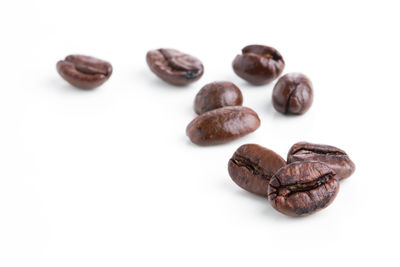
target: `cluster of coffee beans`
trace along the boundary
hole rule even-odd
[[[256,112],[247,107],[242,107],[243,97],[239,88],[231,82],[222,81],[208,84],[203,87],[196,96],[194,106],[195,112],[199,115],[186,127],[186,133],[192,142],[198,145],[214,145],[228,142],[255,131],[260,125],[260,120]],[[261,85],[271,82],[280,76],[285,66],[283,58],[277,50],[269,46],[257,45],[249,45],[242,49],[242,55],[237,55],[232,64],[236,74],[254,85]],[[150,69],[159,77],[166,82],[177,85],[185,85],[197,80],[201,77],[204,71],[203,65],[196,57],[171,49],[156,49],[148,52],[146,58]],[[311,82],[305,75],[298,73],[289,73],[280,78],[273,90],[273,105],[276,110],[284,114],[303,114],[310,108],[313,98],[313,91]]]
[[[251,83],[257,85],[262,85],[271,82],[280,76],[285,66],[283,58],[277,50],[271,47],[260,45],[249,45],[242,49],[242,55],[237,55],[233,62],[233,69],[237,75]],[[149,51],[146,56],[147,63],[152,71],[163,80],[171,84],[178,85],[186,85],[199,79],[204,74],[204,67],[200,60],[192,56],[173,49],[159,49]],[[83,55],[70,55],[57,63],[57,70],[64,79],[74,86],[84,89],[92,89],[101,85],[110,78],[112,72],[112,68],[111,64],[103,60]],[[298,73],[292,73],[284,75],[280,78],[274,87],[272,99],[273,105],[276,110],[284,114],[303,114],[310,108],[313,98],[313,91],[311,82],[305,75]],[[219,101],[220,105],[213,106],[204,102],[199,105],[205,105],[208,112],[213,108],[221,108],[225,106],[240,106],[239,102],[225,102]],[[214,85],[209,85],[215,87],[212,91],[225,90],[224,86],[231,88],[233,84],[227,84],[221,83],[220,86]],[[204,99],[207,99],[206,93],[212,89],[203,90]],[[219,97],[214,92],[213,98]],[[220,141],[210,143],[221,143]],[[239,136],[245,135],[242,132]],[[248,109],[243,109],[246,113]],[[230,97],[226,95],[225,99]]]
[[[275,209],[289,216],[301,216],[311,214],[329,205],[335,197],[339,188],[339,180],[349,177],[355,170],[354,164],[345,152],[332,146],[303,143],[296,143],[289,151],[287,162],[273,151],[255,144],[242,145],[233,155],[229,162],[229,174],[239,186],[250,192],[267,197]],[[252,132],[260,127],[260,119],[256,112],[249,108],[242,106],[243,96],[239,88],[231,82],[222,81],[206,84],[196,95],[193,108],[198,115],[186,128],[186,133],[192,142],[198,145],[213,145],[229,142]],[[271,82],[280,76],[285,66],[282,55],[272,47],[260,45],[249,45],[242,49],[242,54],[236,56],[233,62],[233,70],[238,76],[255,85],[263,85]],[[166,82],[175,85],[183,86],[198,80],[204,74],[204,67],[200,60],[192,56],[173,49],[158,49],[149,51],[146,56],[147,63],[153,73]],[[71,55],[57,63],[57,70],[62,77],[73,86],[84,89],[92,89],[101,85],[109,79],[112,73],[111,63],[95,58],[82,55]],[[272,102],[275,109],[284,114],[304,114],[310,107],[313,100],[313,91],[311,81],[302,73],[290,73],[281,77],[273,88]]]
[[[300,142],[293,145],[290,149],[287,156],[287,162],[279,155],[271,150],[256,144],[246,144],[239,147],[235,152],[229,161],[228,166],[229,173],[233,181],[242,188],[252,193],[267,197],[272,206],[278,211],[289,216],[303,216],[312,214],[328,206],[335,198],[339,190],[339,181],[348,177],[354,172],[355,166],[347,154],[342,150],[332,146],[308,143],[304,142]]]

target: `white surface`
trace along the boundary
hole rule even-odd
[[[399,196],[400,178],[398,172],[399,129],[399,68],[400,54],[398,1],[282,1],[144,1],[138,4],[131,1],[7,1],[0,9],[1,40],[0,133],[0,266],[75,266],[324,266],[365,265],[398,266],[399,215]],[[243,191],[232,182],[227,171],[228,158],[243,143],[258,143],[276,151],[284,157],[292,144],[301,140],[338,146],[348,152],[357,166],[355,174],[342,184],[338,196],[332,205],[318,214],[300,219],[289,218],[273,210],[266,200]],[[192,107],[194,96],[203,85],[216,80],[230,80],[242,89],[245,105],[257,111],[262,121],[261,127],[253,134],[226,145],[203,148],[191,144],[185,134],[186,125],[195,117]],[[234,75],[230,63],[243,46],[253,43],[271,45],[280,51],[286,61],[286,72],[301,71],[312,79],[315,91],[314,104],[306,115],[298,117],[285,117],[275,112],[271,105],[272,85],[254,87]],[[163,82],[150,72],[144,60],[147,50],[160,47],[176,48],[200,58],[205,66],[205,73],[201,80],[185,88],[173,87]],[[111,79],[96,90],[84,91],[73,88],[58,76],[55,69],[56,62],[71,53],[89,54],[110,61],[115,69]]]

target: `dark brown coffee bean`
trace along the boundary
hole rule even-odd
[[[192,82],[196,81],[203,75],[204,69],[202,64],[197,58],[173,49],[158,49],[149,51],[146,56],[147,63],[150,68],[158,77],[167,82],[171,84],[178,85],[186,85]]]
[[[317,161],[321,162],[325,164],[335,171],[335,172],[339,180],[349,177],[355,170],[355,165],[346,153],[346,152],[338,148],[331,146],[327,145],[315,144],[304,142],[300,142],[293,145],[289,151],[287,157],[288,163],[299,161]]]
[[[68,82],[72,85],[79,88],[86,89],[92,89],[97,87],[101,85],[108,80],[112,73],[112,68],[111,64],[107,62],[93,57],[81,55],[68,55],[65,59],[58,62],[56,66],[59,74]]]
[[[256,144],[246,144],[239,147],[233,155],[228,164],[228,169],[230,176],[235,183],[244,189],[250,192],[267,197],[268,185],[271,178],[278,170],[286,165],[285,160],[279,155],[273,151]]]
[[[277,50],[273,48],[268,46],[258,45],[250,45],[242,48],[242,55],[237,55],[233,62],[233,68],[235,73],[242,78],[251,83],[256,85],[260,85],[268,83],[272,81],[278,77],[282,72],[285,66],[285,63],[282,56]]]
[[[211,145],[225,143],[231,141],[255,131],[260,125],[260,120],[257,114],[249,108],[238,106],[231,106],[217,109],[204,113],[195,118],[192,122],[190,122],[186,129],[186,133],[192,142],[199,145]]]
[[[201,114],[208,111],[226,106],[241,106],[243,101],[242,93],[238,87],[234,84],[230,82],[214,82],[206,85],[199,91],[195,98],[194,105],[194,109],[197,114]]]
[[[281,77],[275,85],[273,91],[272,99],[274,108],[278,111],[284,114],[302,114],[306,112],[310,107],[313,101],[313,93],[312,84],[310,80],[304,75],[299,73],[290,73]]]
[[[336,176],[334,171],[323,163],[312,161],[306,162],[298,162],[292,163],[280,169],[270,181],[268,189],[268,198],[272,206],[278,211],[289,216],[303,216],[312,214],[328,206],[333,201],[337,194],[339,189],[339,181]]]

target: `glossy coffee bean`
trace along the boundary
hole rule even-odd
[[[234,84],[230,82],[214,82],[206,85],[199,91],[195,98],[194,105],[194,109],[197,114],[201,114],[208,111],[226,106],[241,106],[243,101],[243,97],[241,92],[239,88]]]
[[[198,80],[203,74],[204,68],[201,62],[197,58],[173,49],[158,49],[149,51],[146,56],[147,63],[153,73],[166,82],[176,85],[186,85],[190,83]]]
[[[257,114],[249,108],[238,106],[231,106],[217,109],[204,113],[195,118],[192,122],[190,122],[186,129],[186,133],[192,142],[199,145],[212,145],[224,143],[234,140],[255,131],[260,125],[260,120]]]
[[[331,146],[327,145],[315,144],[304,142],[300,142],[293,145],[289,151],[287,157],[288,163],[299,161],[318,161],[323,163],[330,167],[333,171],[334,170],[339,180],[349,177],[355,170],[355,165],[346,153],[346,152],[338,148]]]
[[[233,67],[234,71],[238,76],[251,83],[256,85],[260,85],[268,83],[272,81],[278,77],[282,72],[285,66],[285,63],[282,56],[277,50],[273,48],[268,46],[258,45],[250,45],[242,48],[242,55],[237,55],[233,62]]]
[[[278,111],[284,114],[297,114],[297,115],[305,113],[310,107],[313,101],[313,93],[312,84],[310,80],[304,75],[299,73],[290,73],[281,77],[275,85],[273,91],[272,99],[274,108]]]
[[[267,197],[268,185],[271,178],[278,170],[286,165],[285,160],[279,155],[273,151],[256,144],[246,144],[239,147],[233,155],[228,164],[228,170],[231,178],[237,185],[252,193]]]
[[[110,78],[112,72],[112,68],[111,64],[107,62],[93,57],[81,55],[68,55],[65,59],[58,62],[56,66],[58,73],[68,82],[72,85],[79,88],[86,89],[92,89],[97,87],[101,85]]]
[[[268,198],[272,206],[278,211],[289,216],[303,216],[312,214],[330,205],[338,193],[339,187],[339,181],[336,176],[334,171],[323,163],[312,161],[307,162],[297,162],[289,164],[278,171],[270,181],[268,189]]]

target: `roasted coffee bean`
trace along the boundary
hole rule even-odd
[[[339,189],[339,181],[336,176],[334,171],[323,163],[312,161],[306,162],[297,162],[289,164],[281,169],[271,178],[268,189],[268,198],[272,206],[278,211],[289,216],[303,216],[312,214],[328,206],[333,201],[337,194]]]
[[[230,176],[235,183],[244,189],[250,192],[267,197],[268,185],[271,178],[278,170],[286,165],[285,160],[279,155],[273,151],[256,144],[246,144],[239,147],[233,155],[228,164],[228,169]]]
[[[306,112],[310,107],[313,101],[313,93],[312,84],[310,80],[304,75],[299,73],[290,73],[281,77],[275,85],[273,91],[272,99],[274,108],[278,111],[284,114],[302,114]]]
[[[321,162],[325,164],[335,171],[335,172],[339,180],[349,177],[355,170],[355,165],[346,153],[346,152],[338,148],[332,146],[319,144],[315,144],[304,142],[300,142],[293,145],[289,151],[287,157],[288,163],[299,161],[317,161]]]
[[[111,64],[107,62],[93,57],[81,55],[69,55],[64,60],[58,61],[56,67],[59,74],[68,82],[72,85],[79,88],[86,89],[92,89],[97,87],[101,85],[108,80],[112,73],[112,68]]]
[[[189,124],[186,129],[186,133],[192,142],[199,145],[211,145],[225,143],[236,139],[254,131],[260,126],[260,120],[257,114],[249,108],[240,106],[230,106],[213,110],[202,114],[197,117],[191,122]]]
[[[237,55],[233,62],[233,68],[235,73],[242,78],[247,81],[251,83],[256,85],[260,85],[268,83],[272,81],[278,77],[282,72],[285,66],[285,63],[282,56],[277,50],[273,48],[268,46],[258,45],[250,45],[242,48],[242,55]]]
[[[146,56],[147,63],[153,73],[166,82],[176,85],[186,85],[199,79],[203,74],[204,69],[202,64],[197,58],[173,49],[158,49],[149,51]]]
[[[238,87],[234,84],[230,82],[214,82],[206,85],[199,91],[195,98],[194,105],[194,109],[197,114],[201,114],[208,111],[226,106],[241,106],[243,101],[242,93]]]

